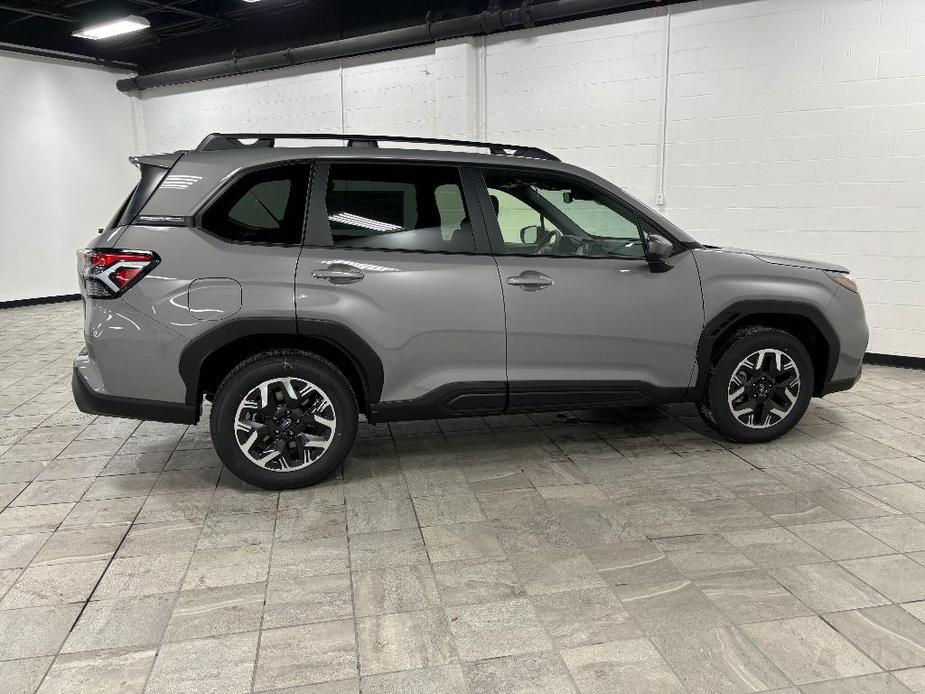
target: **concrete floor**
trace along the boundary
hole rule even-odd
[[[308,692],[729,692],[767,690],[814,692],[925,692],[925,372],[869,366],[855,390],[815,402],[798,429],[773,445],[737,447],[705,435],[693,408],[467,419],[365,428],[341,477],[318,487],[279,494],[249,489],[221,470],[204,426],[189,427],[92,417],[78,413],[70,397],[70,365],[81,341],[81,308],[74,303],[0,311],[0,413],[0,688],[5,692],[238,692],[273,690]]]

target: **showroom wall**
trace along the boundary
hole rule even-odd
[[[133,101],[116,91],[115,82],[125,74],[70,62],[0,53],[0,132],[4,133],[0,161],[0,206],[4,252],[0,256],[0,302],[77,293],[75,249],[85,245],[111,216],[136,180],[135,170],[126,158],[135,151]]]
[[[80,67],[68,68],[97,74],[83,90],[66,79],[58,93],[80,92],[66,104],[66,128],[86,127],[87,137],[74,139],[74,161],[92,152],[95,178],[88,199],[37,208],[56,219],[34,225],[37,195],[30,206],[4,190],[20,208],[21,243],[34,243],[29,229],[56,229],[72,247],[85,240],[85,230],[103,223],[128,184],[121,179],[134,116],[139,151],[152,152],[192,147],[205,133],[218,130],[379,132],[484,138],[536,144],[598,172],[659,209],[704,242],[833,259],[852,268],[860,280],[872,330],[871,351],[925,357],[925,3],[920,0],[707,0],[535,29],[214,81],[150,90],[129,98],[114,91],[112,74]],[[79,205],[88,213],[76,232],[72,209]],[[0,280],[4,297],[16,291],[7,275]],[[33,171],[30,156],[13,157]],[[40,178],[26,194],[47,183]],[[0,119],[13,120],[4,108]]]

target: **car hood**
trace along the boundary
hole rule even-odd
[[[826,260],[813,260],[766,253],[744,249],[707,246],[709,249],[729,253],[750,255],[768,263],[787,266],[808,268],[846,273],[850,271],[843,266]]]

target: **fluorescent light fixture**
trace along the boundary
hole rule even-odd
[[[104,39],[126,34],[145,29],[150,27],[150,23],[146,18],[137,16],[129,16],[84,28],[71,34],[75,37],[96,40]]]

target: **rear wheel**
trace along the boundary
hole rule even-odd
[[[239,364],[224,380],[216,392],[210,421],[213,444],[226,467],[239,478],[256,486],[269,489],[284,489],[306,486],[324,479],[341,464],[351,448],[357,429],[357,404],[349,383],[337,368],[318,356],[301,352],[280,350],[257,355]]]
[[[734,335],[727,347],[710,367],[702,401],[698,404],[701,415],[710,426],[731,440],[739,442],[762,442],[774,439],[788,431],[800,420],[807,408],[812,395],[814,380],[812,360],[804,345],[792,335],[777,329],[757,326],[743,329]]]

